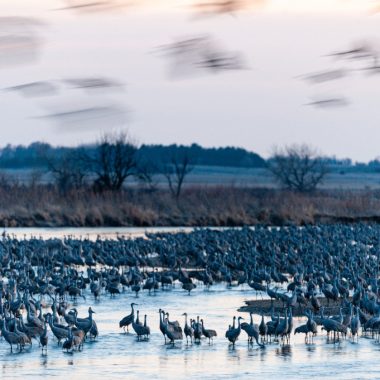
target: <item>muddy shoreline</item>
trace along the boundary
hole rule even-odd
[[[270,316],[272,311],[272,304],[273,302],[274,312],[282,314],[284,310],[284,306],[282,301],[276,300],[271,301],[270,299],[258,299],[256,300],[249,300],[245,301],[246,305],[242,306],[237,310],[240,312],[252,313],[260,315]],[[324,307],[324,311],[325,315],[335,315],[339,314],[339,310],[341,306],[341,300],[328,302],[325,297],[317,297],[322,307]],[[306,305],[308,306],[298,305],[293,309],[293,315],[298,317],[299,316],[304,316],[306,310],[312,310],[311,304]]]

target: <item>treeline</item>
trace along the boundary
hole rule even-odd
[[[194,165],[213,166],[220,166],[244,168],[262,168],[267,166],[269,160],[266,160],[256,153],[248,151],[242,148],[232,147],[206,148],[197,144],[193,144],[189,146],[178,145],[174,144],[170,145],[144,145],[137,148],[136,156],[147,162],[159,162],[167,164],[171,162],[173,156],[182,156],[186,155],[191,158]],[[89,144],[76,147],[54,146],[41,142],[35,142],[28,145],[8,145],[0,149],[0,169],[44,169],[48,168],[47,156],[52,160],[57,161],[68,155],[79,151],[84,152],[89,156],[93,155],[96,149],[96,144]],[[355,162],[348,158],[344,159],[339,159],[335,157],[324,157],[324,160],[331,170],[344,171],[380,172],[380,158],[373,159],[367,163]]]
[[[27,147],[5,147],[0,154],[0,161],[9,168],[44,168],[49,180],[45,182],[38,177],[40,170],[30,170],[31,180],[27,183],[19,182],[4,170],[0,172],[0,226],[218,226],[311,224],[322,222],[380,222],[380,191],[323,191],[318,188],[333,165],[338,165],[337,161],[331,162],[306,145],[290,146],[280,149],[266,162],[260,158],[279,186],[275,189],[253,189],[226,185],[216,186],[184,185],[186,178],[196,165],[217,163],[225,165],[246,165],[255,158],[254,154],[235,148],[205,149],[195,145],[188,147],[174,145],[168,146],[137,145],[126,133],[106,134],[97,144],[77,147],[55,147],[42,143],[34,143]]]
[[[168,146],[160,145],[143,145],[137,149],[136,155],[145,161],[154,162],[170,163],[173,156],[182,156],[187,155],[195,165],[255,168],[265,167],[266,161],[259,155],[241,148],[230,147],[214,148],[205,148],[195,144],[189,146],[177,145],[173,144]],[[47,168],[48,164],[46,157],[54,161],[58,161],[69,154],[74,153],[79,150],[89,156],[93,155],[97,145],[85,145],[77,147],[64,147],[60,146],[56,147],[46,143],[36,142],[27,146],[19,145],[16,146],[8,145],[0,150],[0,168],[5,169],[26,169]]]
[[[266,166],[266,161],[259,155],[241,148],[232,147],[214,148],[204,148],[197,144],[193,144],[190,146],[177,145],[173,144],[168,146],[158,145],[142,145],[138,152],[144,157],[146,157],[155,162],[163,159],[168,163],[174,155],[181,155],[179,156],[187,155],[192,158],[193,162],[197,165],[214,166],[244,167],[247,168],[258,168]]]

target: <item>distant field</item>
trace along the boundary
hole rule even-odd
[[[277,186],[268,170],[261,168],[241,168],[229,167],[207,166],[196,166],[186,179],[186,186],[196,185],[209,186],[216,185],[223,185],[254,188],[276,188]],[[327,175],[326,179],[320,188],[329,189],[342,189],[363,190],[380,189],[380,173],[349,170],[342,172],[336,170]],[[15,170],[3,169],[0,172],[10,176],[20,182],[26,184],[31,182],[34,177],[38,182],[46,184],[52,181],[52,175],[44,171],[39,171],[27,169],[21,169]],[[155,183],[160,187],[166,186],[166,181],[163,176],[157,175],[154,179]],[[139,184],[134,180],[129,180],[129,184]]]
[[[277,187],[270,172],[266,169],[252,169],[224,167],[196,167],[187,180],[187,184],[231,184],[245,187],[272,188]],[[330,189],[380,189],[380,173],[371,172],[347,171],[342,174],[338,171],[334,171],[327,175],[326,179],[321,188]]]

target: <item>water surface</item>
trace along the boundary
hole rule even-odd
[[[9,347],[4,341],[0,341],[0,357],[1,363],[0,378],[5,379],[45,378],[98,379],[227,379],[261,378],[266,379],[306,379],[310,378],[351,379],[380,379],[380,365],[379,361],[380,345],[367,338],[361,338],[358,344],[351,343],[349,339],[339,344],[328,344],[324,335],[319,334],[313,344],[305,345],[303,336],[292,336],[290,345],[282,347],[278,344],[270,344],[264,349],[255,346],[249,348],[243,331],[235,349],[230,348],[223,334],[234,315],[240,315],[235,311],[248,299],[252,299],[256,296],[252,289],[236,287],[228,289],[223,285],[214,286],[208,291],[199,286],[189,297],[177,284],[175,289],[167,291],[158,291],[156,295],[148,296],[145,292],[137,299],[128,291],[111,300],[109,296],[102,296],[100,302],[95,302],[91,296],[87,293],[87,302],[80,301],[77,307],[81,317],[86,316],[89,304],[96,312],[94,316],[101,334],[96,341],[86,343],[82,352],[66,355],[50,335],[47,357],[42,355],[36,344],[22,353],[11,354]],[[211,346],[205,340],[199,345],[187,346],[185,341],[172,348],[164,345],[164,340],[158,328],[158,310],[161,307],[170,312],[171,319],[177,319],[183,324],[182,313],[186,311],[192,318],[198,315],[204,318],[206,327],[217,330],[218,336]],[[152,333],[149,342],[138,342],[133,334],[124,334],[118,327],[119,320],[130,312],[129,303],[136,301],[142,314],[147,314]],[[295,325],[305,322],[296,318]],[[255,315],[255,320],[259,322],[260,317]]]

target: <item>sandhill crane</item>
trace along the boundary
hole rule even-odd
[[[68,331],[65,329],[60,327],[56,327],[53,322],[51,314],[47,314],[46,317],[53,335],[57,338],[58,344],[59,345],[61,341],[62,340],[68,337]]]
[[[148,339],[150,335],[150,328],[147,324],[147,315],[144,315],[144,326],[143,324],[144,330],[145,330],[143,335],[144,335],[146,339]]]
[[[231,342],[234,348],[235,344],[235,343],[239,336],[241,332],[241,322],[239,322],[245,318],[239,317],[238,318],[238,327],[235,327],[235,323],[236,317],[234,317],[233,320],[233,326],[226,331],[225,335],[228,340]]]
[[[336,333],[339,341],[339,335],[340,333],[345,334],[347,333],[347,327],[343,325],[339,322],[332,319],[325,318],[323,319],[322,320],[322,329],[326,331],[327,333],[328,338],[331,331],[335,332],[334,333],[334,343],[336,340]]]
[[[215,330],[207,329],[204,327],[204,323],[203,319],[201,319],[202,333],[205,337],[209,339],[209,344],[210,344],[212,340],[213,342],[213,338],[217,336],[217,334]]]
[[[250,316],[250,323],[243,323],[241,324],[241,328],[247,333],[248,339],[248,343],[253,343],[253,338],[254,338],[256,342],[260,347],[264,347],[264,345],[259,342],[259,326],[253,323],[253,314],[251,311]]]
[[[190,341],[192,344],[194,333],[194,331],[191,325],[191,320],[190,322],[190,326],[188,323],[188,318],[187,313],[183,313],[183,316],[185,316],[185,321],[184,332],[186,337],[187,345],[188,343],[188,339],[190,336]]]
[[[163,310],[159,309],[159,319],[160,317],[159,326],[160,330],[163,335],[165,340],[165,345],[166,343],[166,329],[164,319],[165,312]]]
[[[165,334],[168,338],[171,344],[174,345],[175,341],[178,340],[182,340],[183,338],[182,328],[180,326],[178,322],[170,322],[169,319],[169,313],[166,313],[166,318],[164,321],[164,328]]]
[[[261,337],[261,342],[265,342],[268,331],[267,325],[265,323],[264,316],[262,313],[261,320],[259,327],[259,333]]]
[[[146,320],[146,314],[144,317],[144,324],[140,323],[139,318],[139,311],[137,311],[137,315],[136,320],[133,321],[132,324],[133,329],[137,335],[138,340],[140,340],[142,336],[143,337],[148,338],[148,337],[150,334],[150,329],[147,325]]]
[[[275,336],[278,337],[280,337],[283,344],[284,344],[284,341],[287,340],[288,328],[289,327],[288,320],[288,315],[286,310],[285,309],[284,315],[284,319],[282,319],[276,328],[275,332]]]
[[[310,332],[308,327],[307,324],[303,324],[305,325],[301,325],[294,329],[294,335],[301,333],[305,334],[305,343],[309,342],[308,341],[308,336],[309,332]]]
[[[196,284],[195,284],[191,282],[192,283],[184,283],[182,286],[183,289],[187,291],[188,291],[188,295],[190,295],[190,292],[194,289],[196,288]]]
[[[137,305],[136,303],[131,303],[131,313],[125,317],[121,320],[120,319],[119,326],[121,329],[122,327],[125,333],[125,329],[126,327],[128,332],[129,331],[128,329],[129,325],[131,325],[134,319],[134,306],[138,306]]]
[[[308,319],[307,321],[307,325],[309,332],[310,334],[311,332],[311,340],[313,341],[314,336],[316,336],[318,331],[317,323],[315,322],[313,318],[313,314],[310,312],[306,311],[306,315]]]
[[[44,352],[44,349],[47,353],[48,338],[47,329],[47,321],[45,321],[44,324],[44,329],[42,334],[41,334],[39,339],[41,347],[42,347],[42,352]]]
[[[202,335],[202,327],[200,322],[200,318],[201,317],[197,316],[197,321],[194,320],[192,326],[194,334],[194,341],[195,343],[200,342]]]
[[[359,315],[359,307],[357,306],[355,310],[356,310],[356,312],[354,316],[351,320],[350,327],[353,340],[354,342],[355,340],[355,335],[357,339],[358,342],[359,336],[359,332],[361,325]]]
[[[21,337],[17,334],[13,332],[8,331],[6,321],[4,321],[3,324],[2,331],[1,329],[2,335],[7,343],[9,344],[11,348],[11,352],[13,352],[13,345],[15,345],[20,348],[19,349],[20,353],[23,348],[23,341]]]
[[[268,335],[270,342],[272,336],[275,335],[277,327],[278,326],[280,322],[280,318],[279,315],[273,320],[269,321],[266,323],[267,331],[267,337]]]
[[[88,310],[89,315],[87,318],[79,319],[77,317],[77,312],[75,309],[75,326],[85,332],[85,338],[90,331],[93,326],[93,319],[92,315],[95,314],[95,313],[90,306]]]
[[[15,318],[14,333],[15,333],[20,337],[22,341],[22,345],[25,346],[27,344],[32,345],[32,342],[30,337],[26,334],[18,329],[18,324],[16,319]]]

